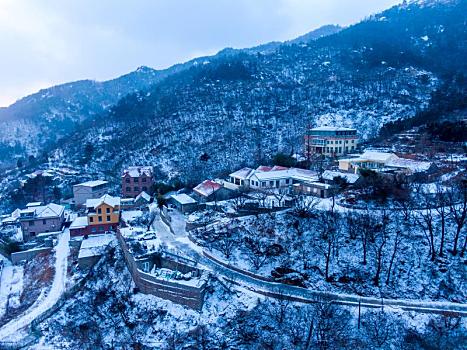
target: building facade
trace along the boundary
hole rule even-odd
[[[80,206],[84,205],[88,199],[92,199],[99,198],[108,192],[108,182],[103,180],[96,180],[94,181],[89,181],[82,183],[73,185],[73,191],[74,201],[75,205]]]
[[[331,157],[340,156],[344,154],[355,152],[357,149],[359,139],[357,133],[356,129],[336,127],[317,127],[309,130],[305,136],[305,154],[309,157],[315,154],[328,156]]]
[[[51,203],[47,205],[40,205],[40,203],[31,203],[27,208],[20,211],[18,219],[23,233],[23,240],[25,242],[42,233],[61,231],[64,221],[64,217],[65,207],[57,204]]]
[[[130,167],[124,170],[122,177],[122,196],[125,198],[131,197],[134,198],[139,195],[142,191],[149,193],[150,190],[154,182],[153,175],[153,168],[149,166],[133,166],[135,167]]]
[[[115,232],[119,224],[120,220],[121,210],[120,212],[121,202],[120,197],[114,197],[109,195],[105,195],[97,199],[90,199],[86,201],[86,216],[78,217],[70,224],[70,232],[71,236],[81,236],[85,235],[103,233],[111,231]]]

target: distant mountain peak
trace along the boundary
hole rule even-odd
[[[325,25],[318,28],[285,43],[299,44],[302,43],[306,43],[331,35],[335,34],[341,31],[341,30],[345,28],[338,25],[331,24],[329,25]]]

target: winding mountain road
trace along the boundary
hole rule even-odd
[[[241,273],[237,267],[229,267],[227,263],[220,261],[202,248],[189,240],[184,223],[184,218],[181,214],[174,212],[171,225],[173,233],[169,227],[161,220],[160,216],[156,217],[152,226],[159,236],[168,246],[180,251],[218,275],[228,280],[241,285],[258,294],[278,298],[287,298],[294,301],[306,303],[315,303],[321,300],[330,300],[338,304],[374,308],[388,307],[424,313],[432,313],[467,317],[467,305],[453,302],[443,302],[378,298],[313,290],[262,280],[251,275],[247,272]]]

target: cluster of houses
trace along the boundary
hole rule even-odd
[[[52,203],[30,202],[22,209],[17,209],[1,221],[3,227],[10,226],[20,231],[26,251],[31,253],[28,258],[41,251],[44,241],[52,248],[52,241],[65,227],[69,227],[71,246],[79,247],[78,263],[80,267],[86,268],[91,266],[98,260],[106,246],[116,238],[124,249],[126,260],[136,284],[142,291],[160,296],[197,309],[201,308],[206,282],[206,274],[190,261],[168,253],[151,247],[151,242],[161,247],[156,233],[147,231],[136,233],[131,226],[121,225],[122,211],[141,209],[147,209],[152,200],[150,195],[154,182],[153,168],[149,166],[134,166],[125,169],[121,176],[121,197],[110,195],[110,183],[104,180],[93,180],[73,185],[73,199],[68,202],[70,206]],[[289,205],[296,194],[326,198],[335,194],[339,188],[337,184],[343,181],[349,185],[357,185],[362,179],[362,168],[380,173],[410,176],[429,172],[435,166],[431,163],[401,157],[393,153],[370,150],[359,153],[359,141],[356,129],[336,127],[317,127],[309,130],[305,138],[305,154],[309,159],[316,156],[333,158],[336,162],[326,170],[311,170],[294,167],[260,165],[256,168],[245,167],[233,172],[224,179],[207,179],[188,192],[184,191],[168,194],[167,200],[182,213],[190,213],[205,207],[206,203],[223,201],[243,196],[253,199],[262,196],[289,198],[272,203],[272,207]],[[172,276],[169,283],[166,274]]]
[[[170,203],[183,213],[189,213],[203,208],[207,203],[227,200],[250,193],[260,193],[270,195],[309,195],[324,198],[336,193],[336,177],[350,185],[358,184],[361,179],[360,173],[363,168],[382,173],[395,173],[409,176],[430,171],[433,167],[432,163],[399,157],[393,153],[370,150],[357,154],[359,142],[356,130],[351,128],[329,127],[317,127],[309,130],[305,138],[305,151],[308,156],[318,155],[336,158],[338,163],[323,172],[292,167],[262,165],[255,168],[244,167],[232,173],[225,179],[209,179],[202,182],[187,193],[173,193],[167,197]],[[45,205],[39,202],[28,203],[24,209],[17,209],[9,216],[2,219],[2,226],[15,226],[21,231],[23,243],[34,240],[38,237],[54,236],[65,226],[69,227],[71,237],[79,239],[98,234],[115,232],[120,222],[122,210],[130,210],[136,208],[147,208],[152,199],[149,193],[154,184],[153,168],[149,166],[134,166],[125,169],[121,176],[121,197],[109,195],[109,182],[104,180],[96,180],[80,183],[73,186],[72,211],[68,211],[64,205],[50,203]]]

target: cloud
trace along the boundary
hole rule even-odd
[[[271,41],[290,39],[325,24],[334,23],[346,25],[355,22],[369,14],[391,6],[400,1],[394,0],[200,0],[98,0],[63,1],[59,0],[1,0],[0,5],[0,45],[2,52],[0,59],[0,104],[9,103],[31,92],[31,87],[41,87],[86,78],[101,80],[109,79],[128,72],[141,65],[146,65],[156,68],[163,68],[199,55],[215,53],[225,47],[248,47]]]

